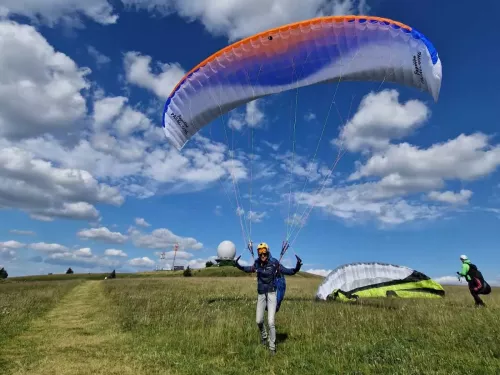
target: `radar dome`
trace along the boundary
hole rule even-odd
[[[220,243],[217,249],[217,255],[219,259],[224,260],[230,260],[234,259],[236,252],[235,244],[231,241],[225,240]]]

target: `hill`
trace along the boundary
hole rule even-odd
[[[7,281],[15,282],[24,281],[47,281],[76,280],[102,280],[110,273],[74,273],[72,274],[33,275],[14,277],[9,277]],[[255,274],[248,274],[233,267],[227,266],[229,267],[212,267],[197,269],[192,269],[192,277],[255,277]],[[183,277],[183,271],[146,271],[148,272],[128,273],[116,273],[116,278],[150,278],[179,277]],[[321,276],[300,271],[300,272],[293,276],[286,276],[288,277],[322,279],[324,278]]]

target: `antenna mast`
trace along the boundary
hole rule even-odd
[[[161,261],[165,260],[166,256],[166,253],[165,252],[161,252],[160,255],[160,267],[157,266],[157,270],[163,270],[163,262]]]
[[[172,270],[175,270],[175,262],[176,254],[178,250],[179,245],[177,244],[179,243],[175,243],[174,248],[174,256],[172,266]]]

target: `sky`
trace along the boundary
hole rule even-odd
[[[69,266],[76,272],[132,272],[172,267],[174,243],[179,245],[175,264],[199,268],[215,258],[218,244],[225,240],[233,241],[244,265],[252,261],[245,242],[267,242],[277,258],[288,233],[291,245],[282,262],[293,267],[296,253],[304,261],[303,270],[322,275],[343,264],[362,261],[379,261],[412,267],[444,283],[455,283],[461,253],[469,256],[492,285],[500,282],[500,230],[500,141],[497,133],[499,96],[497,66],[500,56],[494,31],[488,31],[500,9],[496,1],[478,3],[384,0],[263,0],[226,2],[209,0],[44,0],[0,0],[0,264],[12,276],[65,272]],[[443,80],[438,102],[426,93],[394,83],[366,82],[314,85],[266,97],[241,106],[204,127],[180,152],[169,145],[161,128],[164,103],[176,84],[190,69],[225,46],[266,29],[321,15],[362,14],[393,19],[414,27],[432,41],[443,64]],[[339,139],[343,140],[342,158],[333,166],[339,152]]]

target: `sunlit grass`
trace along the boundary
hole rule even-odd
[[[3,374],[96,374],[100,373],[167,374],[462,374],[500,374],[500,299],[497,288],[484,298],[489,307],[485,309],[476,309],[466,287],[446,287],[446,298],[437,300],[376,300],[355,304],[313,301],[321,278],[287,277],[287,294],[281,310],[277,314],[278,352],[275,357],[270,356],[266,348],[260,345],[255,319],[256,282],[253,277],[228,277],[173,277],[119,278],[114,280],[90,281],[72,282],[52,282],[63,297],[49,312],[32,314],[33,320],[30,327],[26,328],[26,319],[18,321],[24,328],[10,331],[13,338],[5,347]],[[2,285],[0,298],[15,294],[20,301],[33,297],[33,288],[24,289],[15,283]],[[14,313],[26,314],[27,303],[13,303]],[[46,294],[46,283],[40,283],[40,295]],[[64,295],[63,289],[72,291]]]

